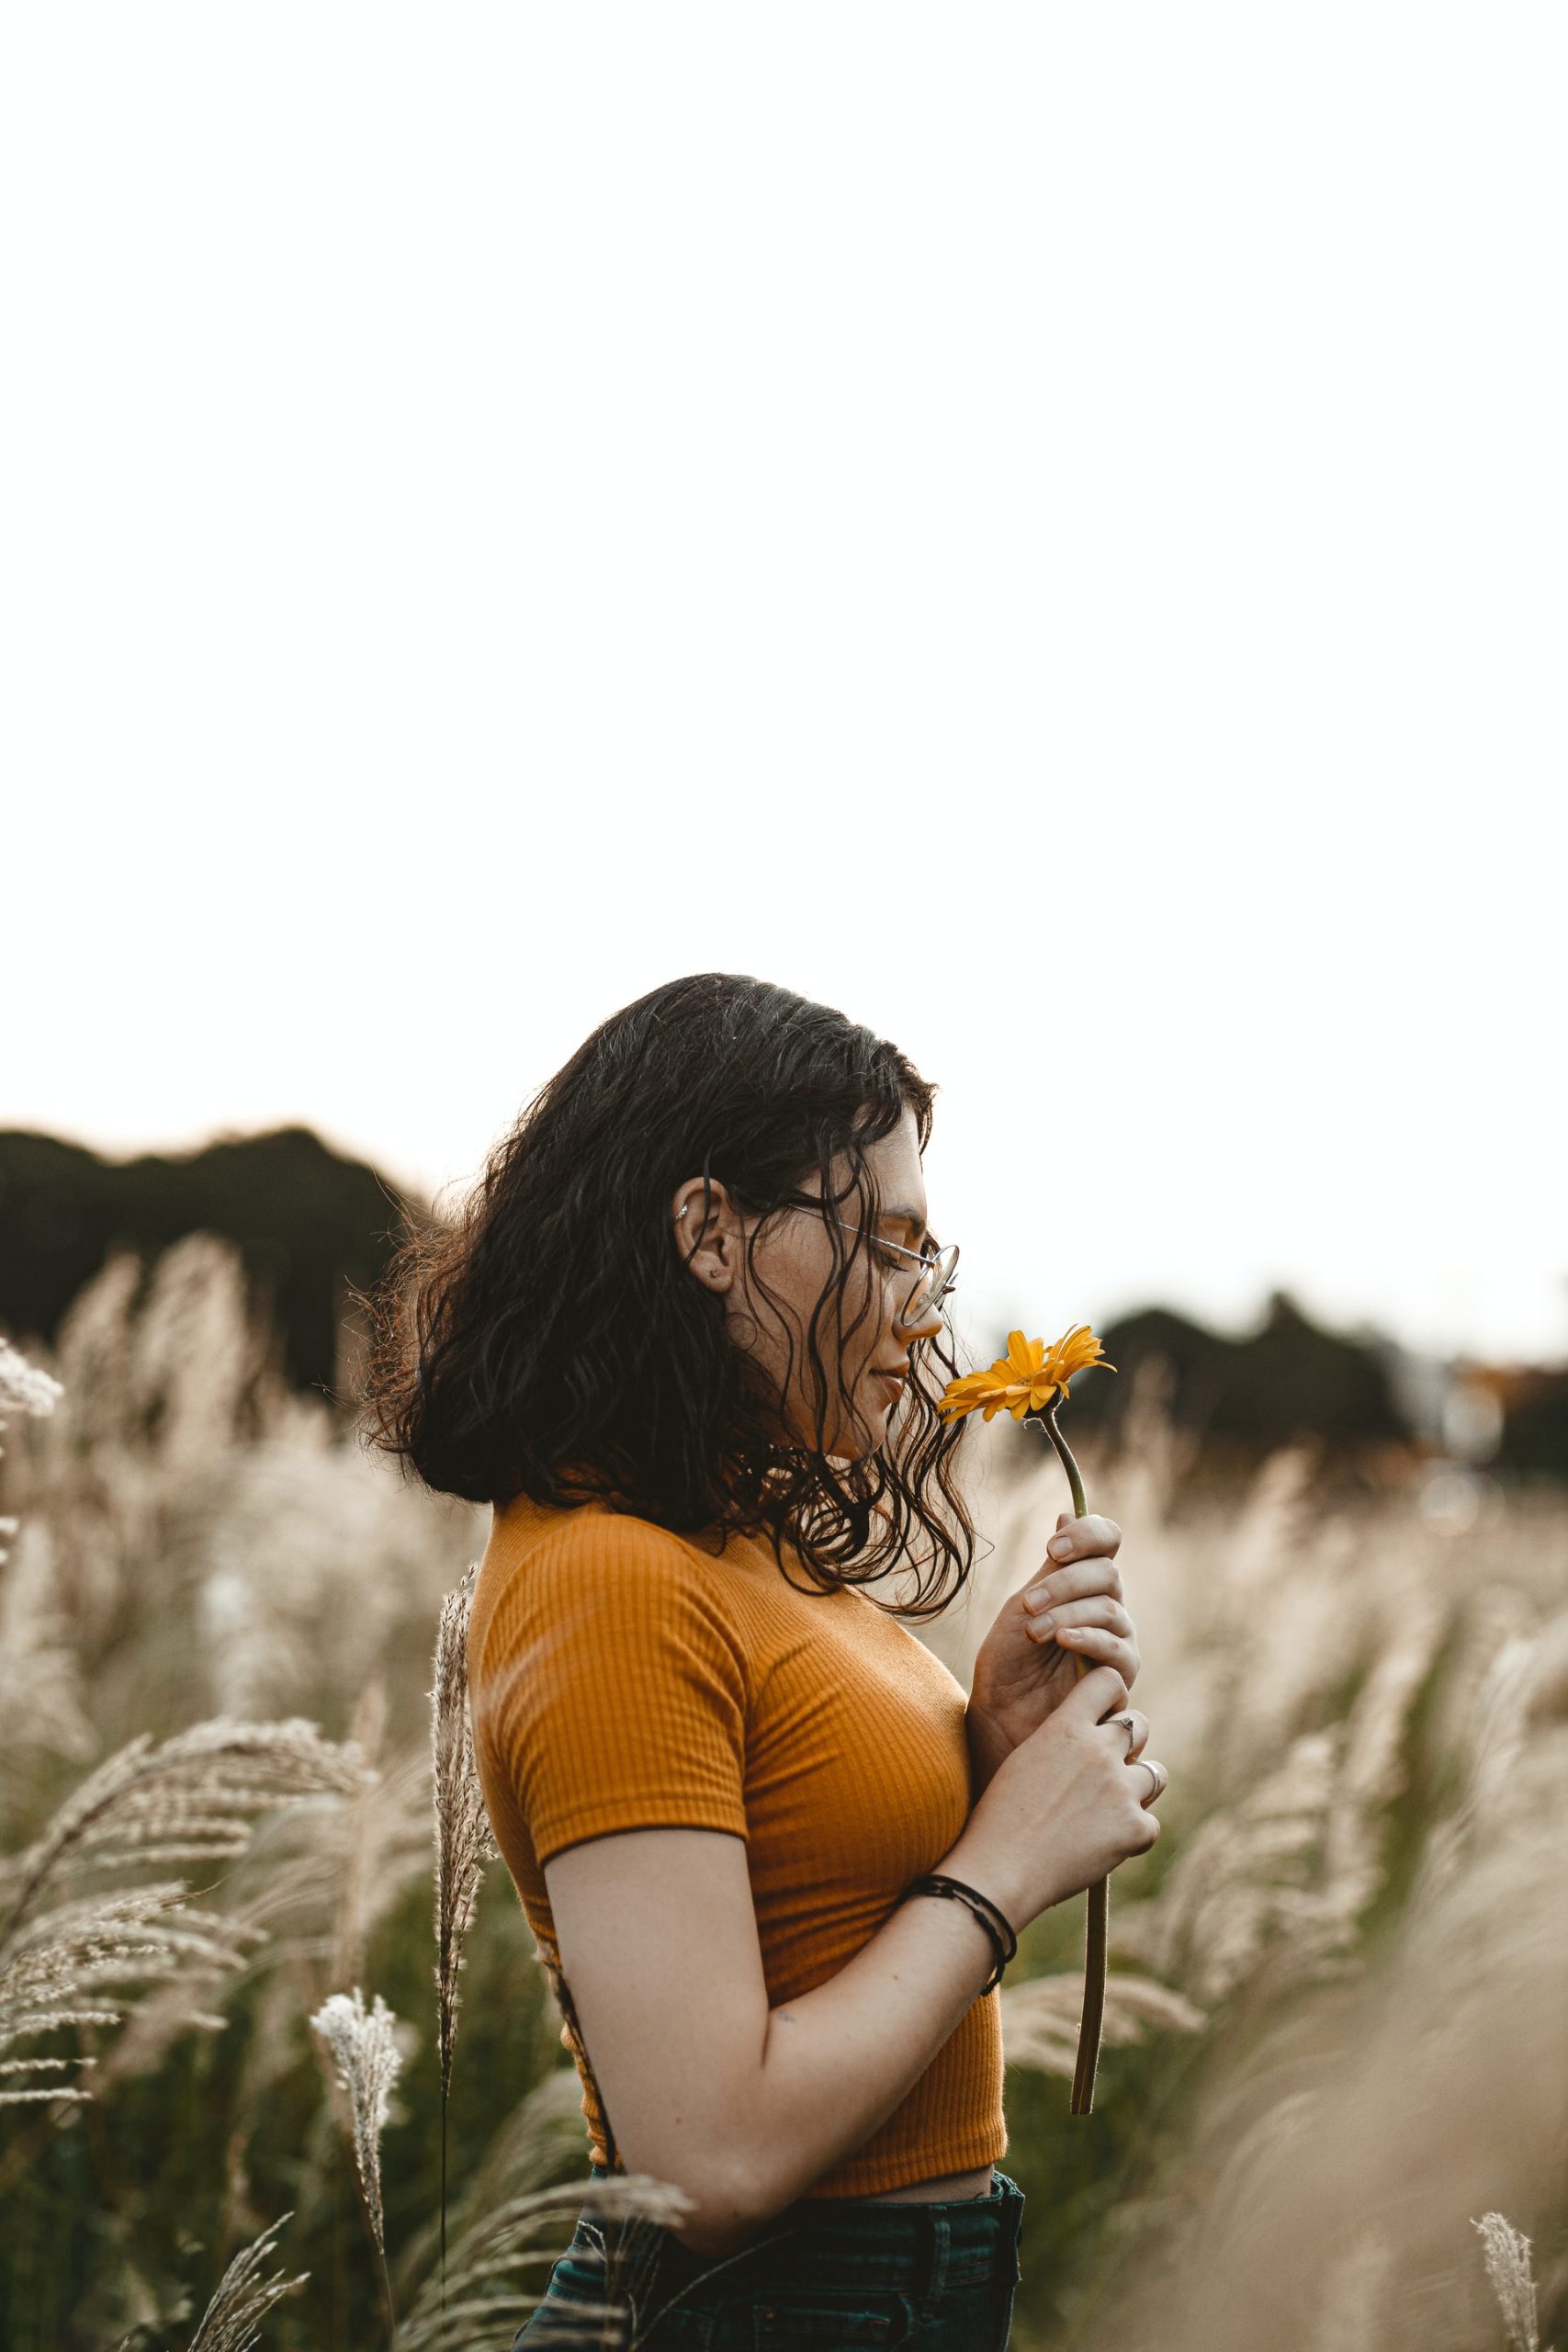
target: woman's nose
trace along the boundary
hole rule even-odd
[[[896,1317],[896,1329],[900,1337],[910,1341],[919,1339],[933,1337],[942,1329],[944,1318],[941,1306],[929,1302],[923,1308],[917,1307],[913,1319],[906,1320],[903,1310],[899,1309]]]

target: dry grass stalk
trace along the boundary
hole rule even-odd
[[[495,2132],[479,2160],[467,2167],[449,2215],[449,2235],[465,2236],[525,2192],[556,2184],[581,2167],[583,2119],[578,2075],[570,2066],[555,2066],[543,2073]],[[400,2302],[412,2311],[425,2294],[438,2301],[439,2212],[409,2230],[390,2267]]]
[[[1322,1839],[1336,1785],[1336,1735],[1313,1732],[1296,1739],[1281,1762],[1233,1807],[1212,1815],[1192,1832],[1172,1863],[1158,1894],[1137,1905],[1122,1905],[1113,1934],[1114,1949],[1176,1980],[1197,2000],[1210,2006],[1228,1997],[1274,1947],[1290,1940],[1300,1965],[1303,1937],[1322,1905],[1304,1883]]]
[[[439,1617],[430,1697],[434,1846],[434,1920],[441,2097],[440,2240],[443,2280],[446,2259],[447,2132],[450,2086],[463,1943],[472,1920],[485,1863],[495,1856],[477,1769],[467,1678],[467,1642],[478,1563],[470,1564],[458,1588],[444,1599]]]
[[[1501,2310],[1511,2352],[1539,2352],[1536,2290],[1530,2264],[1531,2240],[1513,2228],[1502,2214],[1493,2210],[1472,2223],[1482,2234],[1486,2269]]]
[[[310,2021],[327,2046],[338,2066],[337,2078],[349,2101],[354,2154],[363,2208],[379,2264],[389,2343],[395,2336],[395,2322],[387,2258],[380,2179],[380,2135],[389,2119],[391,2090],[402,2063],[396,2032],[397,2019],[378,1993],[368,2012],[357,1984],[350,1995],[332,1994]]]
[[[7,1869],[0,1955],[5,1951],[53,1879],[65,1870],[111,1870],[177,1860],[223,1860],[243,1852],[254,1833],[255,1816],[287,1798],[357,1789],[364,1775],[357,1756],[323,1739],[315,1725],[299,1719],[275,1724],[245,1724],[220,1718],[197,1724],[158,1745],[145,1733],[105,1762],[61,1808],[41,1837]]]
[[[466,1649],[477,1564],[472,1564],[458,1589],[445,1599],[440,1611],[431,1696],[431,1739],[434,1773],[435,1931],[442,2097],[448,2097],[464,1939],[471,1923],[485,1864],[495,1857],[477,1770],[467,1681]]]
[[[1201,2093],[1171,2185],[1185,2226],[1165,2262],[1124,2278],[1118,2334],[1129,2352],[1240,2352],[1289,2333],[1316,2297],[1326,2263],[1358,2233],[1381,2231],[1402,2284],[1380,2321],[1376,2352],[1463,2352],[1481,2337],[1454,2246],[1465,2215],[1500,2189],[1524,2203],[1546,2196],[1542,2177],[1562,2140],[1568,2067],[1568,2006],[1562,1999],[1562,1951],[1568,1943],[1568,1890],[1561,1873],[1562,1791],[1568,1778],[1562,1659],[1555,1623],[1532,1647],[1532,1671],[1509,1667],[1510,1708],[1499,1711],[1491,1678],[1482,1679],[1472,1741],[1480,1756],[1494,1738],[1512,1758],[1507,1774],[1474,1773],[1465,1826],[1446,1840],[1447,1866],[1421,1905],[1409,1909],[1361,1981],[1309,2007],[1287,2004]],[[1515,2263],[1516,2322],[1528,2317]]]
[[[59,2029],[109,2028],[120,2023],[127,2002],[114,1989],[187,1975],[202,1989],[241,1968],[264,1932],[255,1923],[190,1907],[184,1880],[73,1895],[72,1883],[178,1859],[230,1859],[249,1846],[258,1814],[285,1798],[355,1788],[363,1777],[355,1757],[323,1741],[313,1725],[298,1722],[259,1726],[217,1721],[197,1725],[156,1747],[145,1734],[104,1764],[62,1805],[40,1837],[0,1874],[0,2052]],[[91,2093],[58,2079],[74,2062],[41,2054],[4,2059],[0,2104],[79,2102]],[[180,1995],[179,2024],[220,2027],[223,2020],[198,2007],[191,1993]]]
[[[109,2028],[120,2022],[124,1999],[93,1997],[97,1989],[158,1981],[194,1964],[210,1975],[242,1967],[256,1929],[186,1904],[184,1882],[173,1882],[60,1905],[33,1917],[15,1933],[0,1970],[0,2051],[64,2027]],[[81,2100],[92,2094],[49,2080],[71,2064],[90,2061],[6,2057],[0,2070],[8,2079],[0,2104],[52,2099]]]
[[[291,2215],[287,2212],[231,2260],[190,2343],[189,2352],[252,2352],[260,2340],[260,2321],[281,2298],[305,2283],[309,2272],[289,2278],[281,2271],[265,2274],[263,2267],[274,2251],[274,2241]]]

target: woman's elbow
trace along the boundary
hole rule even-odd
[[[634,2165],[628,2154],[628,2165],[675,2186],[687,2198],[689,2210],[682,2219],[668,2225],[673,2236],[694,2256],[717,2260],[740,2250],[763,2230],[770,2216],[747,2162],[732,2153],[715,2151],[703,2157],[667,2162],[664,2166]]]

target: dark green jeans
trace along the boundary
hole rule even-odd
[[[572,2244],[553,2267],[543,2300],[513,2341],[512,2352],[536,2352],[572,2342],[645,2352],[1005,2352],[1020,2267],[1019,2244],[1024,2197],[1014,2181],[998,2171],[989,2199],[881,2205],[851,2199],[799,2200],[776,2217],[756,2241],[720,2265],[693,2254],[669,2231],[653,2223],[580,2218]],[[581,2305],[613,2303],[619,2316],[585,2328]],[[606,2290],[606,2264],[615,2275]]]

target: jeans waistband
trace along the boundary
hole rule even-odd
[[[775,2215],[749,2246],[724,2259],[723,2269],[732,2292],[771,2275],[806,2271],[814,2286],[880,2287],[922,2296],[940,2297],[943,2291],[1000,2277],[1017,2279],[1024,2195],[1016,2183],[998,2168],[989,2198],[886,2204],[852,2199],[803,2199]],[[713,2257],[696,2256],[670,2233],[661,2231],[660,2275],[671,2285],[683,2285],[713,2267]],[[593,2179],[609,2177],[604,2167],[590,2165]]]

